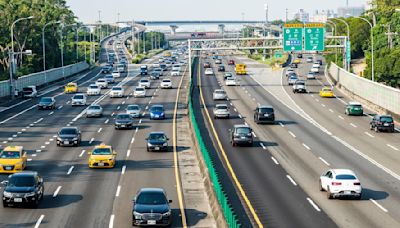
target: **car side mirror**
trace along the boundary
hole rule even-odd
[[[6,180],[5,180],[1,182],[2,185],[7,186],[8,185],[8,181]]]
[[[173,201],[172,200],[168,200],[168,203],[172,203]]]

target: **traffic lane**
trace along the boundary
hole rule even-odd
[[[292,120],[285,123],[280,121],[287,130],[286,138],[295,136],[300,142],[308,146],[313,154],[323,162],[321,159],[328,162],[327,169],[331,167],[349,167],[356,172],[364,187],[364,194],[362,202],[346,201],[343,202],[357,208],[357,213],[350,209],[348,205],[346,207],[338,209],[341,205],[333,204],[325,199],[322,194],[314,194],[313,198],[317,201],[317,204],[322,206],[328,215],[330,215],[339,225],[343,222],[342,218],[346,219],[353,218],[352,214],[355,213],[363,218],[355,222],[369,226],[369,224],[377,224],[384,222],[397,225],[398,222],[394,220],[397,216],[392,214],[389,216],[372,202],[370,199],[380,202],[394,206],[389,200],[392,196],[395,201],[398,193],[394,190],[398,187],[394,178],[378,166],[371,164],[371,161],[366,159],[360,159],[360,156],[348,147],[342,144],[341,139],[337,137],[333,138],[329,135],[321,134],[321,131],[312,124],[306,121],[265,93],[265,89],[255,85],[253,79],[249,77],[243,77],[243,80],[250,85],[247,89],[261,103],[271,104],[275,108],[275,112],[287,117],[285,120]],[[303,189],[311,195],[316,192],[315,183],[321,173],[326,170],[315,171],[314,181],[314,185],[302,185]],[[304,182],[312,182],[312,180],[302,180],[300,184]],[[292,172],[296,179],[298,174]],[[294,135],[290,135],[290,131]],[[310,164],[312,168],[314,164]]]
[[[299,188],[294,183],[290,176],[282,169],[276,166],[273,160],[269,159],[270,153],[262,148],[259,144],[268,145],[271,143],[262,141],[258,138],[255,138],[254,147],[246,147],[240,148],[231,146],[228,131],[236,124],[243,124],[252,120],[249,116],[247,119],[239,118],[235,118],[239,113],[234,112],[232,119],[224,120],[215,120],[213,121],[223,145],[227,152],[231,163],[235,168],[238,177],[242,185],[248,194],[250,201],[254,203],[254,207],[261,219],[263,224],[284,227],[319,227],[323,226],[336,227],[332,221],[323,213],[318,212],[311,206],[307,200],[307,195]],[[204,76],[202,87],[207,91],[212,91],[220,86],[214,76]],[[213,101],[212,96],[208,92],[205,96],[206,104],[210,113],[212,113],[213,105],[220,102]],[[235,100],[248,99],[243,96],[241,97],[234,97]],[[305,211],[308,216],[303,216]],[[292,218],[290,220],[286,219],[288,217]],[[259,183],[263,183],[262,187]],[[224,89],[228,90],[225,86]]]
[[[118,227],[132,227],[132,200],[138,190],[144,187],[157,187],[164,188],[168,195],[169,199],[174,200],[171,205],[173,222],[174,227],[182,227],[179,209],[178,198],[176,191],[176,186],[173,160],[172,143],[172,124],[173,112],[175,105],[176,89],[157,89],[152,99],[147,102],[147,106],[159,104],[164,105],[166,116],[166,120],[149,120],[148,109],[142,120],[139,132],[135,134],[133,142],[130,148],[130,152],[127,156],[126,165],[126,173],[120,183],[121,189],[120,196],[115,199],[113,214],[115,215],[114,224],[118,224]],[[155,131],[163,131],[170,139],[168,152],[146,152],[146,139],[149,133]],[[180,76],[172,78],[174,88],[178,87]]]

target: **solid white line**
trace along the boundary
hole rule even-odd
[[[311,150],[311,148],[307,145],[303,143],[302,145],[308,150]]]
[[[389,144],[386,145],[396,151],[399,151],[399,149],[394,146],[393,146]]]
[[[265,151],[267,149],[263,143],[260,143],[260,145]]]
[[[126,166],[125,164],[122,168],[121,173],[121,175],[124,175],[126,170]]]
[[[37,221],[34,227],[34,228],[38,228],[40,225],[45,216],[42,214]]]
[[[113,228],[114,219],[115,215],[113,213],[110,218],[109,224],[109,228]]]
[[[297,186],[297,184],[290,175],[286,175],[287,178],[291,181],[294,186]]]
[[[388,212],[388,210],[378,203],[373,199],[368,199],[373,203],[379,208],[386,213]]]
[[[58,194],[62,187],[63,186],[58,186],[56,190],[53,195],[53,198],[55,198]]]
[[[316,209],[319,213],[321,210],[311,199],[307,197],[307,201],[314,207],[315,211]]]
[[[118,197],[119,197],[120,193],[121,187],[122,186],[118,185],[117,190],[115,196]]]
[[[364,132],[365,134],[372,138],[376,137],[374,136],[368,132]]]
[[[70,175],[72,171],[74,168],[74,166],[71,166],[68,171],[67,174],[68,175]]]
[[[296,136],[293,132],[289,131],[288,130],[289,134],[292,134],[290,135],[294,138],[296,138]]]
[[[335,112],[331,109],[328,110],[332,113]]]
[[[92,144],[94,140],[94,138],[91,138],[90,142],[89,140],[89,144]]]
[[[28,99],[23,101],[22,101],[16,104],[10,106],[0,111],[0,113],[15,107],[27,102],[33,99]]]
[[[0,124],[3,124],[9,121],[10,120],[14,119],[15,117],[19,116],[28,111],[36,107],[38,105],[35,105],[31,106],[31,107],[20,112],[10,117],[5,120],[1,121]]]
[[[106,125],[109,121],[109,120],[110,119],[105,120],[104,124],[105,123]]]
[[[328,166],[330,166],[330,165],[326,160],[321,157],[319,157],[320,160]]]
[[[102,128],[99,128],[98,131],[99,134],[102,130]]]
[[[340,115],[338,115],[339,118],[343,120],[345,119]]]
[[[130,156],[131,150],[127,150],[127,157],[129,157]]]
[[[79,156],[80,157],[82,157],[86,151],[87,150],[82,150],[82,151]]]
[[[272,155],[271,158],[276,165],[279,165],[279,163]]]

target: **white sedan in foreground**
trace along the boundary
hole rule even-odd
[[[361,199],[362,193],[362,189],[361,184],[359,180],[353,171],[346,169],[330,169],[324,174],[320,176],[319,184],[320,191],[327,191],[327,198],[330,199],[342,197],[353,197],[357,199]]]
[[[162,89],[168,89],[172,88],[172,81],[169,79],[163,79],[160,86]]]
[[[228,77],[227,79],[226,77],[225,84],[227,86],[236,86],[237,84],[236,79],[233,77]]]

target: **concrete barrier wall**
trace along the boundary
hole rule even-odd
[[[332,63],[331,64],[328,71],[333,80],[340,86],[357,96],[371,103],[376,105],[390,113],[397,115],[400,115],[400,90],[369,80],[348,72],[341,68],[339,68],[336,64]]]
[[[41,72],[35,73],[20,77],[15,81],[16,90],[21,91],[23,87],[31,85],[39,86],[44,84],[58,80],[64,77],[68,77],[85,70],[89,68],[89,65],[85,62],[81,62],[66,66],[63,68],[56,68],[48,70],[45,72]],[[8,79],[4,81],[0,81],[0,97],[10,96],[10,83]]]

